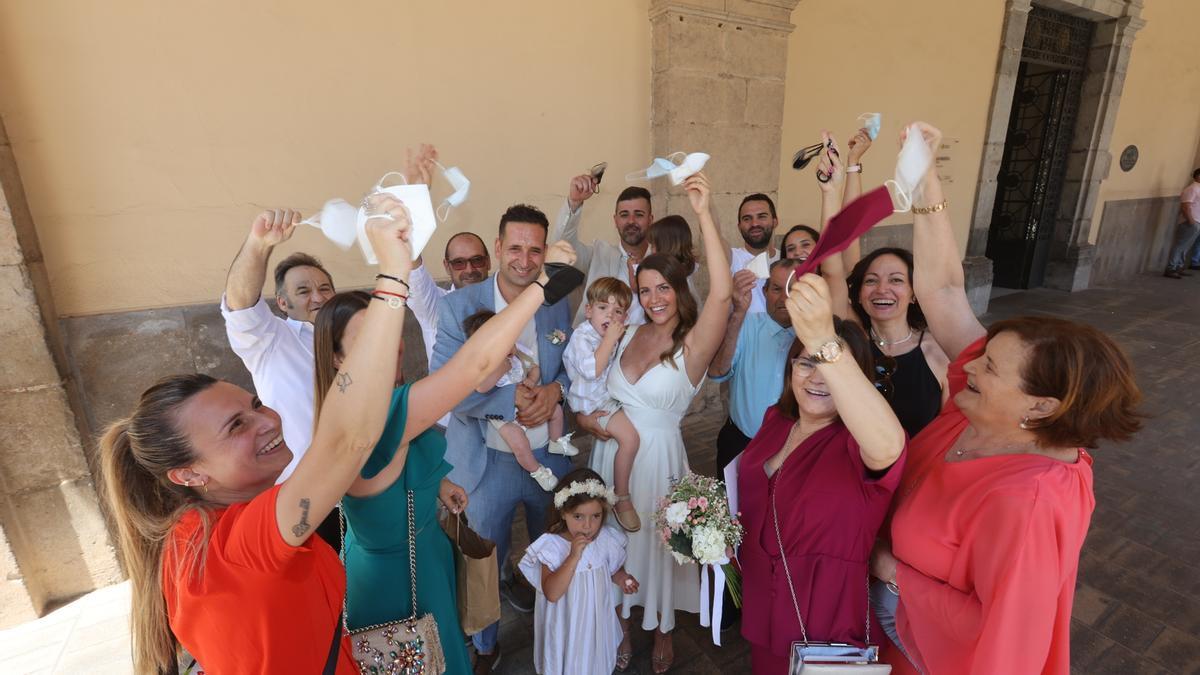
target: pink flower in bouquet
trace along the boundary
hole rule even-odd
[[[698,500],[694,496],[688,500],[688,509],[691,510],[697,508]]]
[[[702,511],[706,511],[708,507],[709,503],[707,497],[700,497],[697,501],[698,506]]]
[[[669,542],[671,536],[671,532],[669,528],[663,527],[660,533],[662,538],[664,542]]]

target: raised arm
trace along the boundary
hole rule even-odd
[[[544,299],[544,285],[548,278],[543,270],[537,283],[529,285],[512,303],[482,326],[456,351],[446,364],[412,385],[409,400],[408,416],[405,425],[404,442],[418,435],[470,395],[478,396],[476,388],[506,360],[522,330],[532,319]],[[575,260],[574,252],[566,242],[555,242],[547,251],[546,262],[573,264]]]
[[[915,296],[920,300],[931,334],[952,362],[968,346],[984,335],[986,331],[971,309],[965,290],[965,279],[957,244],[953,232],[942,187],[934,165],[930,167],[924,178],[920,192],[925,204],[913,204],[914,220],[914,268],[913,283]],[[942,132],[924,122],[915,122],[935,157],[941,143]],[[902,143],[907,135],[907,128],[902,134]],[[921,213],[924,209],[936,210],[930,213]]]
[[[817,367],[829,390],[841,419],[859,445],[862,459],[866,468],[877,471],[886,469],[896,462],[905,447],[905,432],[889,404],[867,376],[849,351],[845,349],[841,358],[831,363],[820,363]],[[836,336],[828,286],[815,274],[806,274],[792,285],[786,305],[798,338],[811,356]]]
[[[862,193],[862,169],[861,160],[867,151],[871,147],[872,141],[866,128],[860,128],[851,138],[848,142],[847,155],[848,169],[857,169],[846,173],[844,188],[842,194],[842,204],[847,204],[858,198]],[[861,249],[860,240],[856,239],[841,253],[845,269],[850,270],[861,258]]]
[[[690,381],[695,385],[703,378],[724,337],[726,325],[729,318],[732,294],[732,283],[727,246],[720,235],[710,211],[710,196],[711,190],[707,177],[702,173],[697,173],[683,183],[694,211],[698,218],[709,275],[709,292],[696,324],[684,340],[688,350],[686,362]]]
[[[377,301],[370,303],[359,335],[338,372],[317,420],[312,443],[294,473],[282,485],[276,503],[277,524],[284,540],[293,545],[301,545],[341,498],[355,479],[381,434],[388,414],[398,358],[405,312],[404,306]],[[380,273],[406,280],[411,269],[411,250],[408,241],[411,226],[407,211],[401,203],[390,196],[376,194],[369,198],[370,211],[380,215],[367,219],[367,233],[378,256]],[[377,290],[398,294],[406,292],[403,284],[381,278],[376,285]]]
[[[579,240],[579,229],[583,203],[594,194],[595,182],[590,174],[582,174],[571,179],[566,200],[558,215],[549,238],[550,241],[564,241],[571,245],[576,253],[578,266],[586,271],[591,262],[592,246]]]
[[[267,266],[274,247],[290,239],[301,218],[300,212],[292,209],[273,209],[260,212],[252,224],[250,233],[229,268],[224,295],[226,307],[231,310],[242,310],[253,306],[259,301],[266,278]]]
[[[732,277],[734,289],[732,299],[733,308],[727,323],[722,341],[707,371],[707,376],[717,381],[724,381],[730,375],[741,329],[751,303],[753,286],[762,283],[753,272],[743,268]]]
[[[847,186],[851,179],[836,150],[836,143],[828,132],[822,132],[822,140],[830,149],[821,155],[818,171],[829,178],[827,182],[816,181],[820,191],[821,211],[820,231],[824,232],[832,218],[839,213],[850,197],[844,197],[850,190]],[[847,283],[847,270],[842,253],[826,257],[819,266],[819,273],[829,286],[833,313],[840,318],[853,320],[857,323],[857,317],[851,308]]]

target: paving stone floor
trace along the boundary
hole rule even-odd
[[[1096,451],[1095,488],[1098,504],[1082,555],[1072,625],[1072,672],[1082,674],[1200,673],[1200,502],[1191,483],[1200,477],[1200,457],[1196,443],[1200,430],[1200,277],[1176,281],[1146,274],[1119,288],[1090,290],[1072,294],[1043,290],[1015,293],[994,299],[986,322],[1025,313],[1061,316],[1090,323],[1113,335],[1129,352],[1146,396],[1147,427],[1130,443],[1103,447]],[[128,672],[128,584],[99,590],[43,618],[0,633],[0,673],[97,672]],[[715,647],[695,616],[680,614],[675,642],[677,673],[748,673],[748,646],[734,631],[724,635],[724,647]],[[505,653],[497,675],[532,674],[532,619],[505,606],[500,637]],[[711,409],[686,420],[684,434],[694,470],[712,472],[715,438],[724,414]],[[650,674],[651,635],[634,630],[636,672]]]

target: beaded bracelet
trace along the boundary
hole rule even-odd
[[[943,199],[943,201],[938,204],[926,207],[918,207],[914,206],[912,209],[912,213],[925,215],[939,212],[945,209],[948,205],[948,199]]]
[[[371,293],[372,299],[378,299],[387,303],[389,307],[396,309],[402,307],[406,307],[407,296],[403,294],[377,290]]]

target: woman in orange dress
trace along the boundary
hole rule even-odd
[[[1070,673],[1069,626],[1079,555],[1094,506],[1091,449],[1102,439],[1127,440],[1140,426],[1139,393],[1127,358],[1111,339],[1090,326],[1048,317],[1020,317],[983,327],[971,311],[964,288],[964,277],[936,169],[926,174],[914,213],[915,292],[924,307],[932,335],[952,361],[948,375],[949,399],[940,415],[910,443],[908,462],[894,506],[890,546],[878,545],[871,570],[889,589],[872,593],[878,611],[882,622],[911,662],[924,673]],[[933,152],[941,145],[941,133],[932,126],[916,123]],[[894,663],[898,672],[909,664]]]

